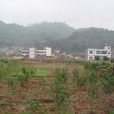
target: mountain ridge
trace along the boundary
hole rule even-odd
[[[113,46],[114,44],[114,31],[112,30],[105,29],[101,28],[97,28],[93,27],[87,28],[75,29],[71,27],[64,23],[58,22],[51,23],[47,22],[43,22],[41,23],[35,24],[28,26],[23,26],[13,23],[9,24],[3,23],[5,22],[0,21],[0,47],[3,46],[27,46],[29,47],[34,45],[39,48],[39,47],[50,46],[53,48],[57,49],[71,53],[84,53],[86,48],[101,48],[103,47],[105,42],[111,42]]]

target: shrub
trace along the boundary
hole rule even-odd
[[[114,90],[114,75],[111,73],[106,73],[103,78],[101,82],[102,82],[104,92],[107,94],[111,94]]]
[[[78,69],[74,69],[72,73],[73,73],[73,82],[77,84],[77,81],[79,77],[80,76],[79,71]]]
[[[55,75],[56,77],[58,82],[62,83],[66,83],[68,78],[68,74],[67,69],[63,68],[62,70],[58,69],[55,70]]]
[[[0,100],[0,106],[6,106],[10,103],[8,101],[4,100]]]
[[[27,81],[28,81],[31,74],[25,69],[27,68],[22,68],[22,72],[20,72],[17,76],[18,80],[21,82],[21,86],[24,87],[25,83],[27,83]]]
[[[64,69],[62,71],[58,69],[56,69],[56,78],[52,86],[51,91],[55,102],[55,106],[60,110],[63,111],[63,110],[67,112],[66,110],[68,109],[69,105],[69,97],[66,86],[67,78],[68,78],[67,75],[68,77],[67,71],[68,70]]]
[[[28,100],[27,103],[28,105],[29,103],[30,110],[34,110],[33,111],[37,109],[38,108],[40,103],[36,100],[34,99],[30,99],[32,100]]]
[[[8,88],[10,93],[13,94],[15,89],[15,80],[11,78],[9,78],[8,80],[7,78]]]

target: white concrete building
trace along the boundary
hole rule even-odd
[[[35,59],[36,55],[36,49],[34,48],[30,48],[29,51],[29,58],[31,59]]]
[[[38,50],[35,48],[30,48],[29,51],[29,57],[30,59],[34,59],[39,56],[48,56],[46,57],[52,56],[52,48],[50,47],[46,47],[42,50]]]
[[[50,47],[46,47],[44,48],[46,51],[46,56],[52,56],[52,49]]]
[[[27,50],[22,50],[22,56],[27,57],[29,57],[29,50],[25,49]]]
[[[42,50],[37,50],[37,55],[52,56],[52,48],[50,47],[46,47]]]
[[[106,42],[104,49],[97,49],[89,48],[87,51],[87,59],[90,60],[111,60],[111,52],[112,54],[111,49],[111,45],[108,45]]]

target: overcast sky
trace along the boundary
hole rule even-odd
[[[64,22],[68,24],[73,27],[77,28],[88,27],[102,27],[112,29],[114,30],[114,0],[0,0],[0,20],[4,21],[5,22],[11,23],[24,24],[24,25],[29,24],[43,22],[41,21],[56,22],[54,21]]]

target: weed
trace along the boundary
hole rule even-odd
[[[12,95],[14,93],[15,89],[15,80],[11,78],[9,78],[8,80],[7,78],[8,88],[9,91]]]
[[[29,105],[30,110],[34,111],[35,110],[39,107],[40,102],[34,99],[31,99],[27,101],[27,105],[28,103]]]
[[[5,106],[9,105],[9,102],[6,100],[0,100],[0,106]]]

